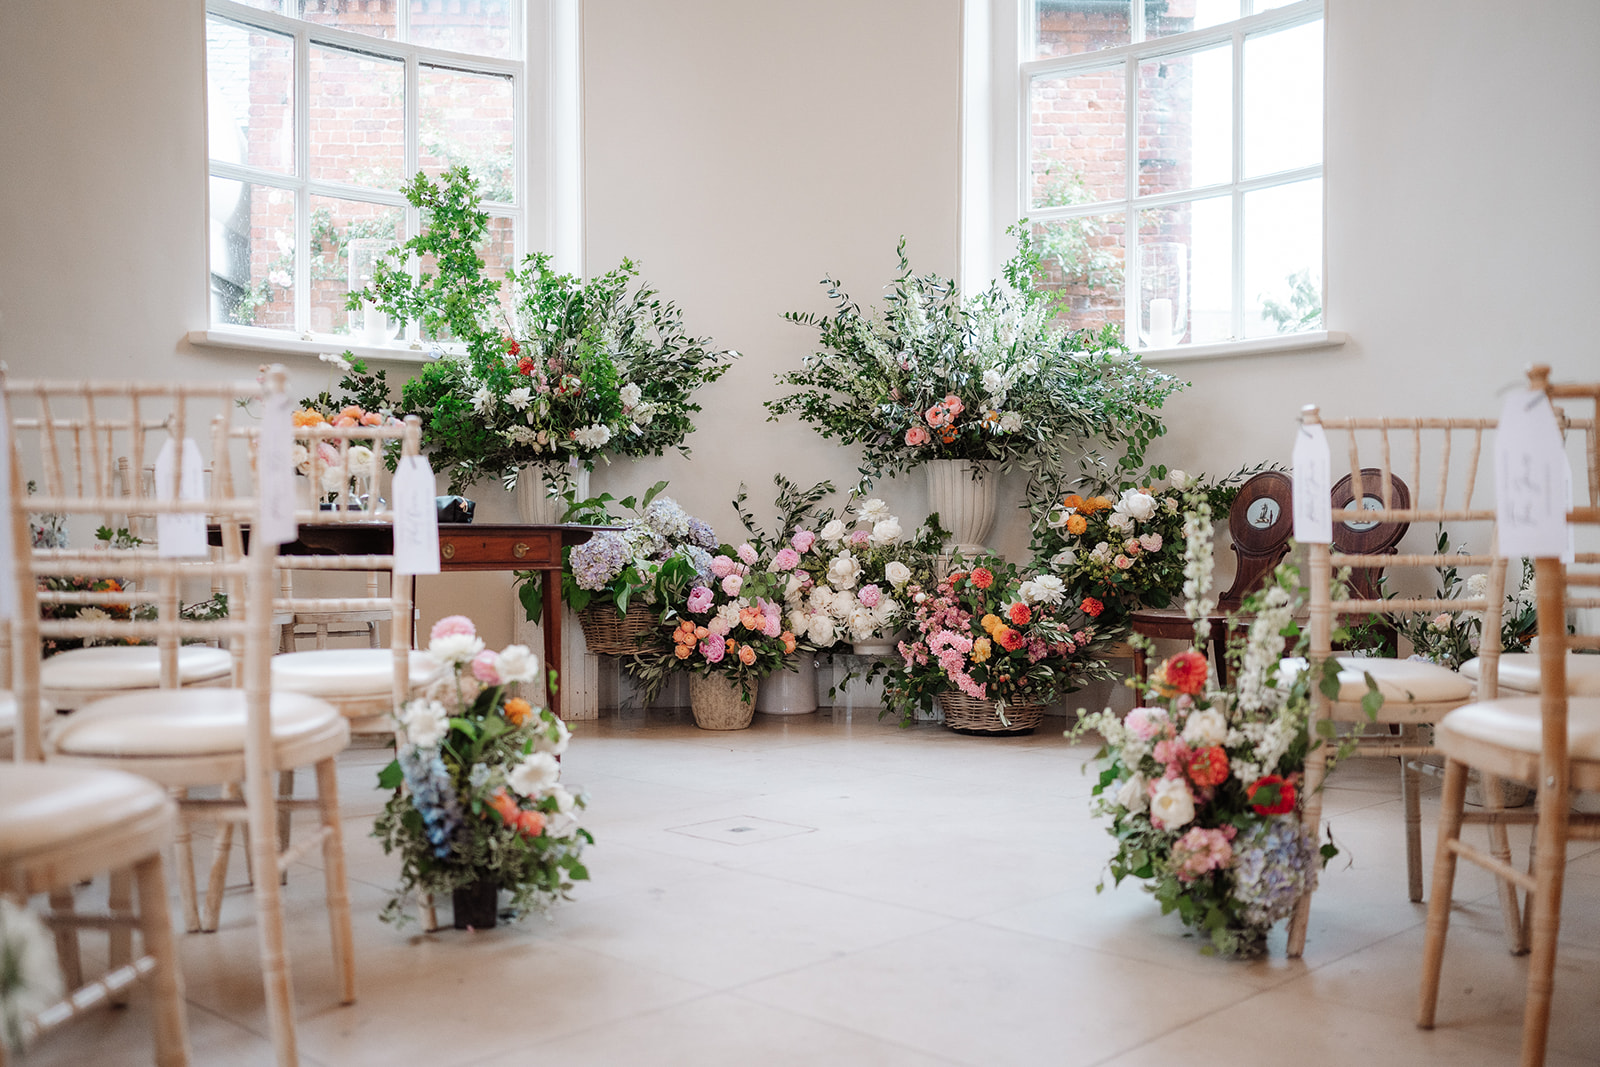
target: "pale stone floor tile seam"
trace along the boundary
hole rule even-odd
[[[186,995],[185,1001],[188,1017],[188,1028],[193,1044],[193,1034],[196,1029],[194,1021],[195,1014],[202,1014],[221,1021],[259,1040],[270,1049],[273,1042],[269,1034],[260,1032],[246,1022],[227,1013],[214,1010],[197,1003]],[[297,1049],[298,1058],[302,1067],[328,1067],[324,1062],[309,1056],[301,1049]],[[261,995],[264,1001],[265,995],[264,988]],[[299,1016],[297,1011],[296,1015],[297,1021]]]

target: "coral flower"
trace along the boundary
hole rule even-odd
[[[1161,669],[1167,684],[1180,693],[1193,695],[1200,692],[1206,684],[1208,668],[1207,660],[1202,653],[1190,648],[1168,659]]]
[[[780,639],[783,643],[785,654],[791,654],[795,651],[797,646],[796,639],[793,633],[789,631],[783,631],[780,635]]]
[[[1003,648],[1009,651],[1016,651],[1026,645],[1026,639],[1018,630],[1006,628],[997,635],[997,639]]]
[[[913,426],[905,433],[905,444],[912,447],[924,445],[931,441],[931,436],[926,428],[919,426]]]
[[[1087,530],[1087,522],[1083,515],[1075,513],[1068,516],[1066,526],[1067,531],[1073,535],[1081,535]]]
[[[543,832],[545,825],[545,816],[537,810],[530,811],[520,811],[518,815],[518,828],[526,836],[535,837]]]
[[[977,567],[970,574],[971,583],[980,590],[987,590],[992,586],[994,579],[993,573],[985,567]]]
[[[1104,610],[1104,603],[1095,597],[1085,597],[1082,601],[1080,605],[1081,610],[1091,617],[1098,617]]]
[[[1219,785],[1226,780],[1229,774],[1229,762],[1225,750],[1219,746],[1211,746],[1196,750],[1190,754],[1187,768],[1189,777],[1197,787],[1208,788]]]
[[[292,416],[293,425],[298,428],[321,425],[327,422],[324,416],[319,412],[313,409],[299,409],[294,412]]]
[[[524,699],[517,696],[506,701],[503,708],[503,713],[506,719],[517,726],[523,725],[533,713],[532,705]]]
[[[1028,604],[1020,601],[1011,605],[1007,612],[1012,625],[1021,626],[1027,625],[1031,621],[1032,615],[1031,609]]]
[[[741,663],[747,666],[754,664],[757,657],[755,649],[747,643],[739,647],[738,653],[738,657]]]
[[[525,376],[531,376],[535,368],[535,361],[529,357],[524,357],[518,361],[517,365],[519,373]]]
[[[1276,774],[1265,776],[1249,786],[1247,790],[1247,798],[1257,814],[1270,815],[1285,814],[1293,811],[1297,798],[1297,791],[1293,783]],[[1258,792],[1261,801],[1257,804]]]
[[[1079,509],[1084,502],[1082,497],[1077,494],[1068,494],[1062,501],[1062,506],[1071,509]]]

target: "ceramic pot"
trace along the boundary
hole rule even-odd
[[[536,465],[522,468],[519,472],[514,490],[520,519],[523,523],[550,525],[559,523],[567,505],[563,497],[549,495],[545,468]],[[577,500],[584,500],[590,495],[590,471],[580,467],[571,472]]]
[[[759,688],[754,710],[763,714],[780,715],[800,715],[812,713],[817,709],[817,669],[814,655],[801,653],[793,657],[798,669],[794,671],[780,670],[765,678]]]
[[[988,551],[983,542],[992,528],[996,506],[996,477],[992,463],[962,460],[930,460],[923,465],[927,473],[930,510],[937,513],[944,528],[951,532],[951,548],[969,559]]]

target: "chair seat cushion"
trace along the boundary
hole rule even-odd
[[[1498,682],[1500,688],[1525,693],[1537,693],[1542,691],[1540,657],[1534,653],[1504,653],[1499,657]],[[1600,656],[1567,652],[1566,676],[1568,695],[1600,696]],[[1461,664],[1461,674],[1475,681],[1479,678],[1481,663],[1476,657]]]
[[[1452,701],[1465,702],[1472,697],[1472,683],[1455,672],[1433,663],[1411,660],[1339,656],[1339,703],[1358,703],[1367,692],[1365,674],[1370,673],[1386,703],[1427,704]],[[1306,669],[1306,659],[1295,657],[1282,660],[1282,670],[1295,675]]]
[[[0,776],[0,861],[15,860],[66,841],[78,840],[123,825],[170,803],[165,789],[147,778],[120,771],[47,764],[26,763],[9,765]]]
[[[1536,756],[1540,753],[1542,728],[1540,698],[1530,696],[1505,698],[1466,705],[1449,713],[1436,728],[1436,743],[1448,754],[1454,741],[1485,743],[1513,751]],[[1600,761],[1600,697],[1573,697],[1568,701],[1568,749],[1570,758],[1576,761]]]
[[[286,653],[274,656],[271,662],[271,683],[274,690],[310,694],[331,699],[383,695],[390,691],[393,678],[393,650],[385,649],[328,649]],[[438,673],[440,665],[425,653],[412,650],[409,661],[409,685],[414,689],[427,685]]]
[[[159,650],[154,646],[97,646],[65,651],[43,660],[40,669],[40,684],[44,689],[70,690],[108,690],[157,687],[161,684]],[[189,685],[224,677],[232,670],[233,658],[229,651],[202,645],[180,646],[178,658],[179,684]]]
[[[246,696],[242,689],[199,688],[195,689],[138,691],[98,700],[59,720],[50,735],[50,749],[66,756],[97,757],[187,757],[242,754],[245,746]],[[271,725],[274,744],[283,745],[308,740],[341,727],[344,719],[334,707],[314,697],[290,693],[271,694]]]

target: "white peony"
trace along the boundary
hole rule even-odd
[[[999,420],[998,428],[1001,433],[1018,433],[1023,428],[1023,418],[1019,412],[1011,411],[1003,414]]]
[[[828,614],[841,625],[849,618],[851,613],[858,606],[853,591],[839,591],[834,594],[828,608]]]
[[[642,398],[642,390],[637,384],[629,382],[619,390],[619,397],[624,407],[631,408],[637,406]]]
[[[448,715],[443,704],[436,700],[413,700],[405,705],[401,717],[401,724],[408,740],[419,747],[430,748],[438,745],[449,731]]]
[[[1182,734],[1183,740],[1193,748],[1217,746],[1225,743],[1228,733],[1228,727],[1224,716],[1216,709],[1205,709],[1191,715],[1188,719]]]
[[[499,653],[496,668],[503,683],[533,682],[538,679],[539,667],[539,659],[528,647],[516,644],[508,646]]]
[[[834,621],[827,613],[820,613],[812,616],[808,622],[806,630],[807,637],[811,644],[819,648],[825,648],[835,643],[838,637]]]
[[[896,588],[903,586],[911,578],[911,571],[906,565],[898,561],[890,561],[885,568],[885,575],[888,581]]]
[[[1116,803],[1131,813],[1137,814],[1146,810],[1149,800],[1144,775],[1137,771],[1133,776],[1126,780],[1115,795]]]
[[[1076,561],[1076,551],[1069,547],[1062,550],[1053,556],[1050,561],[1052,567],[1059,570],[1072,566]]]
[[[1042,574],[1029,581],[1024,581],[1018,589],[1023,600],[1030,604],[1058,604],[1063,601],[1065,594],[1065,586],[1061,579],[1053,575]]]
[[[789,611],[786,617],[788,630],[797,635],[802,635],[806,632],[809,622],[809,615],[804,610],[797,608]]]
[[[834,519],[825,524],[819,534],[820,540],[830,543],[836,543],[842,540],[846,532],[846,525],[842,520]]]
[[[508,774],[507,781],[510,788],[522,796],[535,799],[559,780],[560,766],[554,756],[548,752],[536,751],[524,757]]]
[[[1163,778],[1158,782],[1150,799],[1150,817],[1159,823],[1161,828],[1169,831],[1178,829],[1192,821],[1195,814],[1194,799],[1186,782],[1180,778]]]
[[[891,517],[891,513],[887,503],[878,498],[870,498],[858,507],[856,512],[859,519],[875,525]]]
[[[786,578],[784,595],[786,603],[798,603],[804,590],[805,574],[798,572],[791,572]]]
[[[367,478],[372,476],[376,469],[376,460],[372,449],[364,445],[351,445],[347,453],[347,465],[350,475],[354,477]]]
[[[1152,495],[1136,489],[1131,489],[1124,492],[1116,505],[1116,510],[1129,515],[1139,521],[1146,521],[1156,514],[1158,503]]]
[[[427,650],[429,655],[442,664],[466,664],[484,650],[484,642],[474,635],[456,633],[444,635],[431,641]]]
[[[554,721],[555,739],[549,736],[551,724],[543,723],[532,741],[533,751],[537,753],[548,753],[557,757],[566,751],[571,735],[570,729],[557,717]]]
[[[1173,470],[1168,473],[1167,481],[1170,487],[1180,491],[1188,488],[1191,483],[1191,477],[1181,470]]]
[[[519,387],[508,392],[504,400],[517,411],[524,411],[532,401],[532,390],[527,387]]]
[[[892,516],[874,524],[870,537],[870,542],[873,546],[882,547],[890,545],[898,541],[902,535],[903,531],[898,519]]]
[[[808,604],[814,612],[828,612],[834,599],[834,592],[830,586],[823,584],[814,586],[808,597]]]
[[[848,626],[852,637],[856,640],[864,640],[869,639],[877,632],[879,625],[879,619],[873,610],[858,605],[852,609],[848,618]]]
[[[827,572],[827,580],[833,586],[839,589],[849,589],[853,588],[861,572],[861,566],[859,562],[848,549],[842,551],[830,562]]]
[[[0,1047],[9,1048],[8,1037],[11,1024],[30,1018],[50,1008],[61,999],[64,983],[53,937],[48,927],[29,909],[0,896],[0,959],[6,963],[0,1008]]]
[[[1131,532],[1134,526],[1134,520],[1131,515],[1118,511],[1109,516],[1107,522],[1109,527],[1122,533]]]

